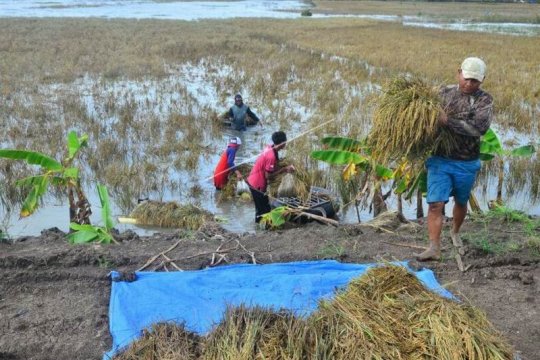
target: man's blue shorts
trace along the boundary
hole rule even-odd
[[[455,202],[463,206],[467,203],[478,172],[482,164],[479,159],[467,161],[450,159],[436,156],[431,156],[426,162],[426,166],[428,174],[427,179],[428,190],[427,197],[427,203],[442,202],[448,202],[450,196],[454,196]]]

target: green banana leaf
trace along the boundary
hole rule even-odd
[[[79,169],[74,167],[69,167],[71,168],[65,168],[63,174],[65,178],[79,179]]]
[[[97,188],[102,208],[101,214],[102,212],[102,218],[104,225],[106,229],[112,229],[114,225],[111,216],[110,203],[109,198],[108,191],[106,186],[98,183]]]
[[[535,154],[536,150],[534,146],[532,145],[525,145],[519,147],[512,150],[511,150],[510,154],[513,156],[520,157],[529,157]]]
[[[74,244],[79,244],[91,242],[95,240],[98,236],[97,232],[93,231],[93,229],[89,230],[79,230],[75,232],[68,234],[67,237],[69,243]],[[73,229],[73,223],[69,226]]]
[[[72,244],[77,244],[86,243],[94,241],[97,241],[101,243],[110,243],[114,241],[111,235],[104,229],[100,227],[87,224],[79,225],[81,224],[71,223],[70,228],[76,231],[67,235],[68,241]]]
[[[377,164],[375,168],[375,172],[377,176],[378,177],[385,181],[393,178],[394,176],[393,171],[390,169],[384,166]]]
[[[405,197],[405,200],[410,200],[415,193],[418,188],[423,193],[427,192],[427,172],[425,171],[421,171],[415,178],[412,183],[412,184],[408,189],[407,193]]]
[[[34,183],[30,192],[25,199],[22,205],[20,212],[20,217],[26,217],[34,213],[37,208],[39,200],[45,192],[49,183],[49,179],[45,176],[40,177],[42,178],[36,177],[39,179],[34,179]]]
[[[395,191],[396,194],[400,194],[404,193],[407,189],[409,184],[409,182],[407,182],[405,178],[401,178],[398,182],[396,186]]]
[[[84,134],[79,139],[75,131],[70,131],[68,134],[67,140],[68,152],[68,161],[73,159],[82,146],[86,146],[88,138],[88,135]]]
[[[367,158],[362,156],[357,153],[347,151],[339,150],[320,150],[311,152],[311,157],[315,159],[319,160],[335,165],[359,164],[368,162]]]
[[[349,138],[341,137],[326,137],[322,139],[322,143],[327,146],[331,149],[339,150],[343,150],[353,152],[357,152],[361,150],[365,145],[364,143],[358,140]]]
[[[493,155],[502,154],[503,152],[502,146],[500,141],[496,133],[490,128],[486,133],[482,136],[480,144],[480,154]]]
[[[41,183],[46,175],[39,175],[35,176],[31,176],[17,180],[15,183],[16,186],[23,187],[28,187],[41,184]]]
[[[5,158],[17,160],[23,160],[32,165],[38,165],[49,171],[61,171],[63,167],[61,163],[50,157],[38,152],[24,150],[4,149],[0,149],[0,157]]]

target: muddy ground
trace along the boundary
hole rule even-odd
[[[345,262],[367,263],[382,260],[411,260],[417,247],[426,245],[425,225],[400,223],[394,216],[389,220],[368,225],[362,224],[334,227],[313,223],[290,229],[277,231],[261,231],[255,234],[239,234],[229,233],[216,224],[209,224],[195,232],[180,231],[174,234],[158,234],[148,237],[140,237],[131,232],[119,234],[119,245],[69,245],[60,231],[52,229],[43,231],[42,236],[22,238],[0,244],[0,359],[100,359],[105,351],[111,348],[111,340],[108,328],[108,308],[110,285],[109,270],[135,271],[147,263],[149,259],[179,242],[177,247],[166,254],[182,269],[199,269],[212,265],[212,261],[217,264],[256,262],[263,263],[321,259],[335,259]],[[540,317],[538,309],[540,301],[540,272],[538,252],[524,245],[531,236],[521,227],[496,218],[486,222],[467,222],[463,229],[467,252],[462,259],[467,272],[460,271],[454,257],[456,251],[446,238],[442,261],[422,264],[435,271],[439,281],[453,292],[486,312],[488,317],[510,342],[523,360],[540,359]],[[218,249],[230,249],[221,261],[212,253]],[[162,268],[162,261],[152,262],[148,269]],[[444,228],[447,236],[449,224]]]

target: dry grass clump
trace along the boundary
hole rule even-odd
[[[323,301],[313,316],[315,328],[319,338],[329,341],[324,358],[342,359],[512,359],[512,349],[490,323],[482,312],[468,305],[443,298],[425,288],[417,278],[401,266],[385,266],[370,269],[361,277],[352,281],[345,291],[339,293],[332,301]]]
[[[184,228],[192,230],[197,230],[205,223],[213,219],[213,215],[209,212],[198,207],[192,204],[182,205],[174,202],[145,201],[137,206],[131,213],[130,217],[137,219],[137,223],[143,225],[176,228]]]
[[[138,340],[130,345],[125,351],[114,357],[115,360],[144,360],[165,359],[170,360],[174,359],[191,360],[199,359],[201,351],[200,346],[201,345],[200,336],[192,332],[185,330],[184,326],[172,323],[158,323],[153,325],[150,330],[144,330],[142,337]]]
[[[442,146],[444,152],[448,152],[451,148],[451,139],[446,132],[438,132],[438,117],[441,110],[440,101],[437,91],[418,78],[397,77],[389,82],[383,90],[382,94],[376,101],[377,105],[373,117],[373,126],[368,137],[368,143],[372,151],[372,155],[376,160],[385,164],[393,160],[404,158],[412,160],[422,159],[433,150],[435,146]]]

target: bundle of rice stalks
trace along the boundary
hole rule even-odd
[[[468,305],[443,298],[426,289],[419,280],[402,267],[393,266],[371,268],[366,274],[350,283],[346,290],[339,294],[332,301],[323,301],[320,305],[318,311],[312,315],[310,323],[317,335],[317,346],[314,350],[318,358],[351,359],[512,359],[512,349],[493,328],[482,312]]]
[[[218,359],[223,360],[284,359],[297,360],[306,359],[305,350],[308,343],[306,337],[308,332],[305,321],[294,316],[290,311],[284,310],[276,311],[260,307],[248,308],[242,305],[234,308],[228,308],[222,321],[209,336],[206,343],[203,359],[212,360]]]
[[[236,194],[237,186],[238,181],[236,176],[233,171],[229,176],[227,184],[221,189],[219,196],[219,201],[228,200],[234,198]],[[236,167],[240,172],[244,178],[247,178],[251,170],[251,166],[247,164],[242,164]],[[241,199],[251,200],[251,195],[245,196]]]
[[[444,153],[449,153],[454,142],[448,131],[442,130],[438,125],[438,119],[441,108],[439,96],[436,90],[418,78],[398,77],[387,84],[383,91],[381,96],[377,98],[372,128],[368,137],[368,145],[371,149],[373,158],[384,165],[396,159],[406,158],[413,161],[423,159],[437,147]]]
[[[175,202],[146,201],[140,204],[131,212],[130,217],[135,218],[138,224],[144,225],[175,228],[184,228],[192,230],[198,230],[205,222],[213,220],[213,214],[192,204],[180,205]]]
[[[270,182],[268,188],[268,195],[275,198],[282,197],[297,197],[306,200],[308,199],[312,183],[312,178],[306,169],[295,164],[295,173],[282,173],[275,176]],[[286,161],[280,161],[280,167],[285,167],[291,165]]]
[[[231,199],[235,196],[236,190],[237,177],[233,174],[234,175],[230,175],[226,184],[220,191],[219,194],[219,200],[221,201]]]
[[[289,173],[283,176],[277,191],[277,196],[280,197],[293,197],[297,195],[296,191],[295,190],[295,178],[293,174]]]
[[[201,351],[200,345],[201,341],[200,337],[194,333],[186,331],[184,326],[170,323],[158,323],[153,325],[150,330],[145,330],[142,337],[138,340],[130,345],[126,350],[114,357],[114,360],[135,360],[176,359],[195,360],[200,357]]]

